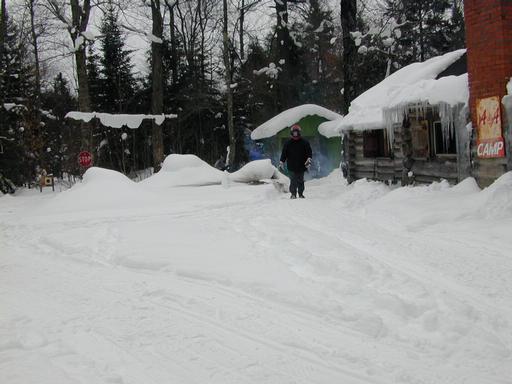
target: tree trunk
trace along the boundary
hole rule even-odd
[[[288,15],[287,0],[275,0],[276,13],[277,17],[277,41],[278,63],[276,63],[282,70],[279,75],[278,80],[278,86],[280,109],[288,109],[291,105],[290,73],[289,72],[291,56],[290,51],[291,38],[290,38],[288,26]]]
[[[356,94],[354,78],[356,54],[356,49],[355,44],[349,32],[353,32],[357,30],[356,21],[357,5],[356,0],[340,0],[340,6],[341,10],[340,14],[343,37],[343,64],[344,94],[344,113],[347,113],[351,102],[355,98]]]
[[[34,4],[35,0],[28,0],[30,19],[31,33],[32,41],[34,52],[35,78],[35,104],[37,108],[39,108],[40,102],[41,87],[40,74],[39,49],[37,35],[35,27],[35,15]]]
[[[241,0],[240,17],[240,29],[239,33],[240,53],[240,60],[244,61],[244,53],[245,55],[244,48],[244,31],[245,11],[245,0]]]
[[[175,19],[174,4],[171,6],[168,5],[170,16],[170,22],[169,26],[170,30],[171,48],[171,52],[172,58],[171,62],[172,68],[171,67],[172,73],[172,81],[173,85],[176,85],[178,81],[178,65],[177,48],[177,44],[175,30]]]
[[[81,112],[90,112],[91,110],[89,90],[86,66],[86,60],[85,43],[80,44],[80,47],[76,47],[76,43],[81,33],[86,31],[89,19],[91,8],[90,0],[85,0],[81,6],[78,0],[70,0],[71,13],[73,28],[69,30],[70,35],[75,49],[75,60],[77,72],[78,86],[78,94],[79,108]],[[92,151],[92,131],[89,127],[88,123],[83,122],[80,124],[81,150]],[[67,24],[67,20],[58,7],[54,9],[55,15]]]
[[[163,79],[162,56],[162,44],[152,41],[151,47],[152,61],[152,91],[151,106],[152,114],[163,114]],[[155,171],[159,171],[164,158],[163,140],[162,127],[156,124],[153,119],[152,126],[152,138],[153,160],[153,164]],[[163,23],[160,5],[160,0],[151,0],[152,20],[152,32],[153,36],[162,39],[163,31]]]
[[[230,55],[228,35],[228,17],[227,0],[223,0],[223,56],[225,68],[225,80],[227,96],[227,119],[229,138],[229,157],[227,160],[229,166],[233,167],[236,151],[236,141],[233,117],[233,91],[231,87],[231,79],[232,75],[231,70]]]
[[[86,64],[85,47],[83,47],[75,52],[75,59],[77,72],[78,84],[79,89],[78,94],[79,110],[82,112],[91,112],[89,90],[87,78]],[[89,123],[82,122],[80,126],[81,136],[81,150],[92,151],[92,132]]]
[[[5,40],[7,28],[6,22],[7,18],[6,11],[6,0],[1,0],[0,13],[0,60],[4,55],[5,44]],[[4,82],[3,81],[4,74],[5,68],[0,67],[0,81]],[[4,105],[3,104],[3,95],[4,94],[0,93],[0,104]],[[3,114],[0,114],[0,122],[3,121]]]

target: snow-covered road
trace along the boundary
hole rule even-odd
[[[0,382],[9,384],[108,383],[136,384],[171,383],[494,383],[512,384],[512,177],[509,173],[492,187],[481,192],[470,179],[453,188],[444,183],[423,187],[390,189],[382,184],[363,181],[347,186],[339,175],[307,183],[307,199],[291,201],[268,184],[165,188],[149,188],[144,185],[105,184],[101,178],[90,185],[60,193],[29,193],[0,197]]]

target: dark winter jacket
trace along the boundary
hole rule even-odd
[[[312,152],[311,147],[308,141],[302,138],[297,140],[291,139],[286,142],[283,148],[280,160],[283,164],[287,160],[287,166],[289,171],[296,172],[305,172],[306,168],[305,163],[308,158],[312,158]]]

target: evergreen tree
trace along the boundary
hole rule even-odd
[[[134,94],[135,81],[132,72],[133,67],[130,57],[131,51],[125,49],[125,40],[118,24],[118,15],[115,10],[113,3],[109,2],[107,10],[103,17],[100,28],[101,32],[101,56],[100,61],[101,67],[102,97],[102,112],[120,113],[125,111],[126,103]]]
[[[301,94],[300,98],[302,103],[314,103],[324,105],[334,109],[338,109],[341,101],[339,91],[341,87],[339,75],[337,73],[339,70],[339,60],[334,46],[335,41],[334,26],[332,12],[327,6],[325,0],[310,0],[305,12],[304,45],[303,54],[300,58],[300,67],[305,69],[305,81],[302,85]]]
[[[69,125],[64,116],[70,111],[77,109],[77,100],[71,94],[67,81],[60,72],[54,79],[51,88],[42,95],[42,107],[51,114],[47,114],[45,129],[46,150],[43,154],[43,166],[48,170],[58,177],[62,177],[64,172],[77,175],[79,172],[77,161],[73,154],[76,154],[80,149],[80,133],[79,128],[75,125]]]
[[[100,66],[99,73],[96,72],[95,55],[91,54],[88,61],[89,72],[92,76],[89,80],[90,84],[98,89],[90,89],[92,100],[96,99],[98,104],[98,110],[102,112],[115,113],[121,113],[126,112],[126,107],[135,93],[135,81],[132,71],[133,66],[130,57],[131,51],[125,49],[125,39],[118,24],[118,16],[113,3],[109,2],[100,26],[101,36],[100,41],[101,49],[101,55],[99,59]],[[104,127],[100,129],[99,141],[97,147],[99,163],[104,166],[128,173],[129,169],[131,151],[129,149],[132,132]],[[94,92],[98,94],[94,98]]]
[[[102,107],[104,103],[105,96],[106,95],[102,94],[103,88],[102,79],[100,78],[99,57],[95,51],[93,42],[88,42],[86,67],[87,69],[87,80],[88,78],[91,106],[92,110],[97,111],[102,111]]]
[[[39,154],[40,145],[39,134],[40,126],[38,120],[34,119],[33,104],[29,100],[34,96],[33,73],[28,58],[26,46],[17,28],[8,15],[5,2],[2,1],[0,12],[0,42],[3,43],[0,52],[0,151],[4,153],[0,157],[0,173],[3,177],[11,180],[16,186],[30,181],[34,178],[35,164]]]
[[[460,31],[451,30],[450,23],[448,15],[452,12],[453,6],[455,0],[387,0],[387,5],[386,14],[394,18],[401,26],[401,32],[400,36],[396,38],[397,42],[395,53],[397,57],[396,61],[400,67],[407,65],[413,62],[421,62],[433,57],[455,49],[453,45],[455,31],[460,34]]]

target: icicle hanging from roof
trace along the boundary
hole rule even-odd
[[[446,147],[450,146],[449,145],[450,139],[455,137],[455,129],[456,109],[449,104],[448,103],[440,102],[437,106],[442,128],[442,133],[444,142]]]
[[[438,111],[439,116],[442,128],[442,132],[444,143],[448,146],[451,138],[455,138],[455,121],[458,108],[444,102],[440,102],[436,105],[432,105],[426,101],[421,101],[411,104],[401,104],[391,108],[383,110],[383,114],[386,128],[388,133],[388,137],[392,146],[394,138],[394,126],[403,122],[404,118],[408,118],[410,111],[418,117],[426,117],[429,109],[433,109]]]

